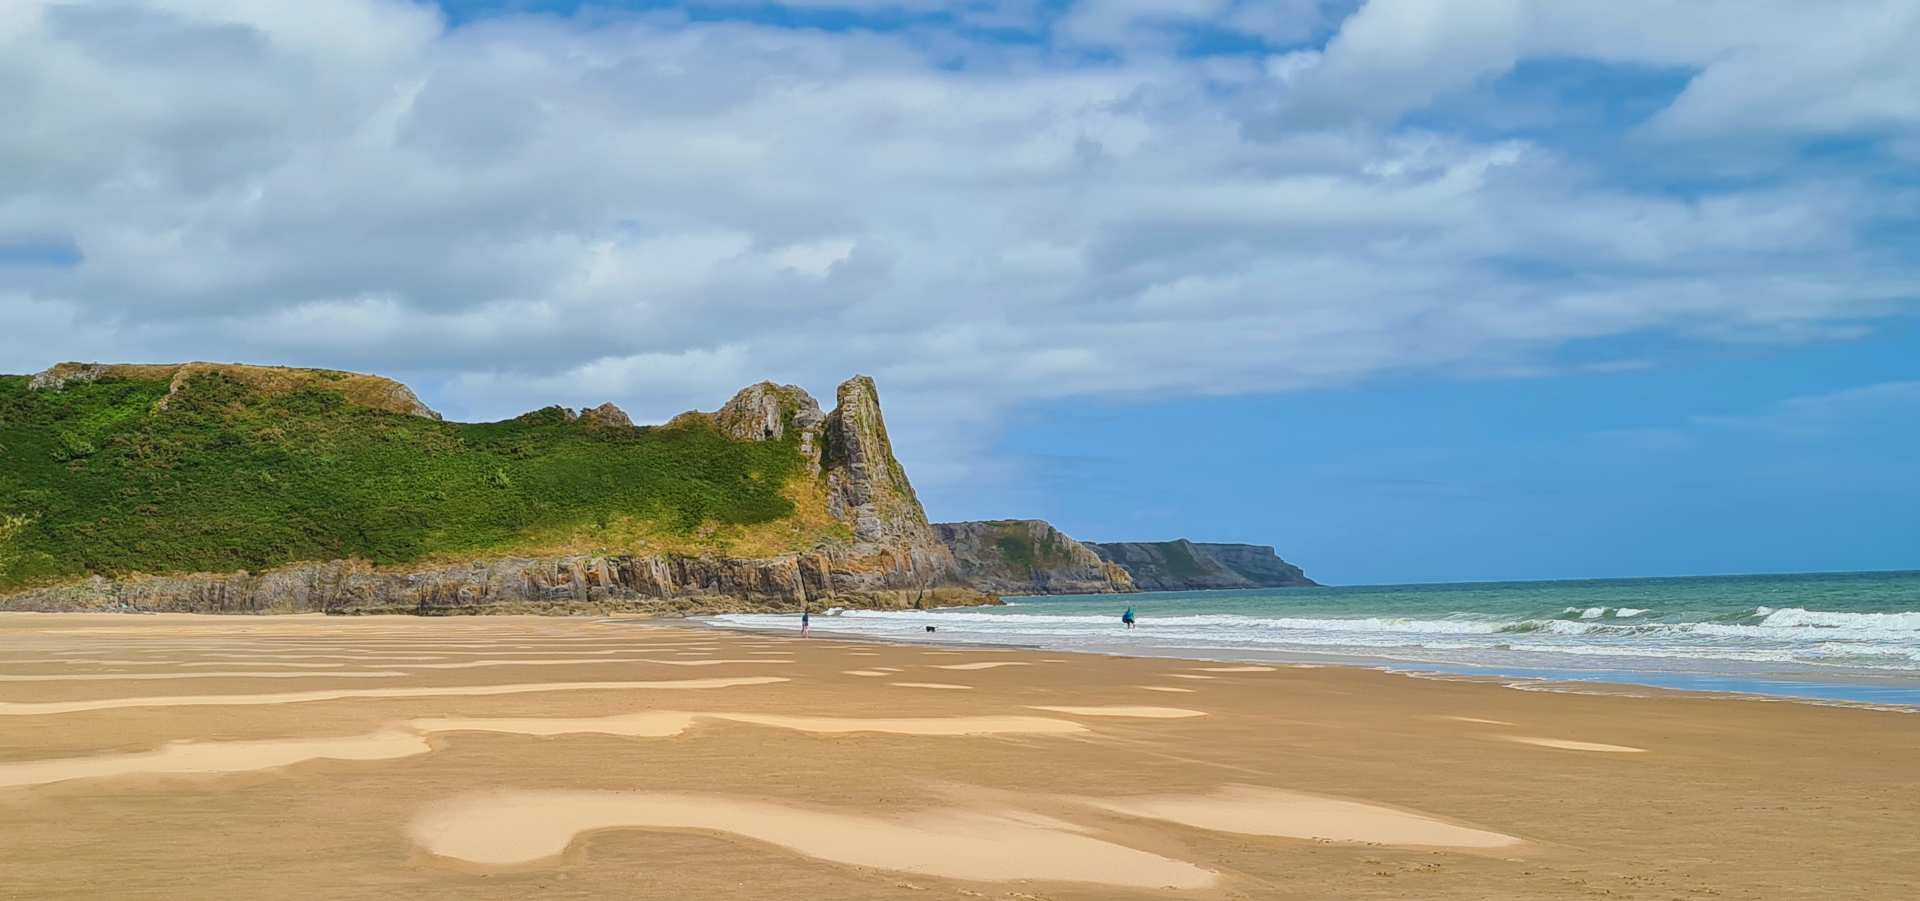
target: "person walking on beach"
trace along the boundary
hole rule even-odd
[[[1121,620],[1125,627],[1130,630],[1135,628],[1136,622],[1135,616],[1133,608],[1129,607],[1125,611],[1122,616]]]
[[[801,634],[804,638],[808,635],[810,628],[810,609],[804,606],[801,621]]]

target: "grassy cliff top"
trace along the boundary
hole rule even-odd
[[[510,553],[560,552],[705,553],[758,556],[792,552],[849,536],[847,527],[827,513],[826,488],[808,473],[796,434],[765,441],[735,441],[698,418],[671,427],[637,428],[552,408],[500,423],[441,422],[398,382],[350,373],[185,363],[180,366],[59,368],[36,377],[0,376],[0,591],[81,577],[139,572],[259,570],[295,561],[355,558],[386,564]]]

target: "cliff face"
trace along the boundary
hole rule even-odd
[[[1135,591],[1134,582],[1122,567],[1102,560],[1092,550],[1041,520],[1003,520],[933,524],[934,532],[955,557],[963,580],[976,588],[998,594],[1086,594]]]
[[[612,404],[578,414],[558,407],[482,427],[443,422],[399,382],[352,373],[195,363],[157,366],[62,364],[20,383],[25,392],[0,397],[0,410],[12,411],[11,453],[33,468],[16,491],[0,478],[0,575],[13,566],[13,589],[0,577],[0,610],[144,609],[190,612],[501,612],[794,610],[809,606],[908,607],[993,602],[966,585],[951,551],[936,539],[890,443],[873,381],[861,375],[839,386],[837,407],[827,414],[800,388],[762,383],[743,390],[717,412],[684,414],[665,428],[637,428]],[[369,557],[287,554],[281,541],[257,536],[258,510],[303,520],[295,531],[322,547],[380,538]],[[101,546],[72,538],[79,528],[117,528],[138,524],[112,568],[60,560],[62,550]],[[61,519],[105,487],[150,485],[153,493],[127,502],[139,519]],[[226,467],[236,474],[196,491],[181,488],[178,466],[148,466],[154,448],[174,450],[199,469]],[[287,499],[332,493],[339,484],[392,486],[350,510]],[[436,545],[483,528],[508,532],[501,552],[461,554]],[[188,571],[165,560],[248,560],[231,571]],[[86,403],[111,411],[95,434],[76,435]],[[314,390],[340,395],[358,413],[310,400]],[[215,488],[224,492],[219,505],[189,506]],[[43,404],[33,396],[65,391],[77,396]],[[148,544],[170,559],[137,551]]]
[[[207,573],[109,578],[95,576],[80,582],[0,596],[0,609],[27,611],[136,611],[241,614],[294,613],[443,615],[485,613],[608,613],[694,614],[795,611],[802,605],[897,609],[976,604],[992,600],[973,590],[955,585],[927,585],[907,555],[862,556],[827,547],[815,553],[765,559],[746,559],[661,556],[568,556],[488,559],[456,564],[377,568],[360,560],[293,564],[262,573]]]
[[[1309,587],[1318,584],[1306,577],[1301,569],[1279,558],[1272,547],[1240,544],[1210,544],[1179,540],[1145,543],[1087,543],[1087,547],[1105,560],[1122,566],[1141,590],[1154,591],[1234,589],[1264,587]]]

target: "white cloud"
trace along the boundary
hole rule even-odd
[[[1795,100],[1768,128],[1907,128],[1901,84],[1915,69],[1847,16],[1811,19],[1792,5],[1682,3],[1602,16],[1602,4],[1418,4],[1373,0],[1327,47],[1267,61],[1180,58],[1138,32],[1192,23],[1284,41],[1326,30],[1331,4],[1260,6],[1223,0],[1081,4],[1056,26],[1058,41],[1117,41],[1118,58],[1092,63],[1057,46],[998,45],[920,31],[836,33],[649,15],[575,20],[527,17],[449,27],[428,8],[396,1],[150,0],[129,3],[9,4],[0,13],[0,95],[16,101],[0,138],[0,232],[76,244],[77,267],[0,265],[0,371],[27,371],[64,358],[244,358],[375,370],[419,378],[430,401],[456,417],[501,418],[541,404],[617,401],[644,419],[717,402],[763,376],[821,392],[855,370],[877,375],[915,473],[959,473],[1009,405],[1057,398],[1279,390],[1349,382],[1388,372],[1551,372],[1565,343],[1654,331],[1701,340],[1805,340],[1848,333],[1920,294],[1916,262],[1873,240],[1874,227],[1912,213],[1896,187],[1829,172],[1673,194],[1634,189],[1572,148],[1384,125],[1383,120],[1544,52],[1702,68],[1692,87],[1655,124],[1673,139],[1741,135],[1769,103]],[[1713,74],[1771,60],[1809,77],[1791,84]],[[1860,4],[1885,31],[1905,29],[1898,5]],[[1027,16],[1031,3],[971,3],[969,15]],[[1799,60],[1783,37],[1798,31],[1820,59]],[[832,4],[922,10],[925,3]]]
[[[1906,0],[1836,0],[1817,4],[1792,0],[1463,0],[1447,4],[1420,0],[1373,0],[1342,23],[1313,72],[1292,72],[1296,88],[1288,109],[1323,116],[1362,115],[1390,119],[1512,70],[1528,58],[1581,58],[1613,63],[1686,68],[1696,73],[1685,90],[1653,124],[1664,133],[1694,135],[1783,132],[1840,133],[1865,128],[1912,130],[1920,127],[1920,65],[1911,49],[1920,32],[1920,6]]]

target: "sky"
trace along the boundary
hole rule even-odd
[[[1347,583],[1920,568],[1920,53],[1920,3],[1886,0],[635,0],[329,0],[12,0],[0,16],[0,372],[31,372],[61,360],[219,360],[368,370],[401,378],[452,419],[499,419],[545,405],[618,403],[643,422],[718,404],[754,380],[798,383],[824,399],[854,372],[877,378],[897,449],[934,519],[1042,517],[1087,540],[1220,539],[1270,544],[1320,580]]]

